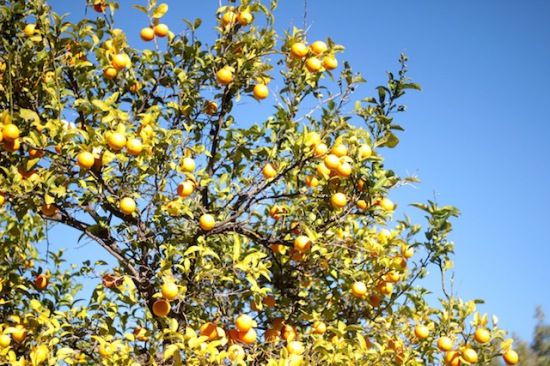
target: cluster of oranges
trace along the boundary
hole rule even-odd
[[[330,71],[336,69],[338,65],[338,61],[333,54],[327,54],[328,48],[327,44],[323,41],[318,40],[312,43],[309,47],[303,42],[296,42],[291,45],[290,50],[290,54],[293,59],[300,60],[305,60],[305,66],[308,71],[313,73],[321,71],[323,67],[326,70]]]

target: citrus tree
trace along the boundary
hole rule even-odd
[[[303,28],[277,34],[273,14],[277,3],[254,0],[230,1],[215,13],[217,37],[206,42],[196,37],[200,19],[182,22],[181,29],[170,29],[161,21],[169,6],[150,0],[134,6],[143,13],[141,30],[116,28],[115,21],[121,15],[116,2],[88,1],[84,19],[71,23],[43,0],[5,0],[0,6],[0,160],[0,274],[0,363],[14,365],[226,365],[356,364],[360,365],[485,364],[502,355],[509,365],[518,360],[497,320],[477,313],[475,302],[458,299],[444,283],[439,304],[428,303],[421,281],[431,266],[443,275],[452,265],[451,218],[458,215],[457,208],[430,203],[412,205],[426,213],[426,227],[393,217],[396,206],[387,196],[396,187],[415,181],[415,177],[400,177],[385,165],[383,150],[398,146],[396,114],[406,109],[399,101],[406,91],[421,89],[407,77],[406,57],[402,54],[398,73],[388,73],[388,84],[378,87],[376,97],[355,97],[354,90],[364,79],[341,59],[344,48],[330,39],[310,40]],[[100,248],[110,259],[96,262],[71,256],[69,264],[63,253],[50,250],[55,226],[79,232],[81,242]],[[138,49],[129,43],[125,33],[133,31],[152,46]],[[268,114],[249,114],[252,102]]]

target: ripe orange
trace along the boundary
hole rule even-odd
[[[125,136],[121,133],[116,132],[109,135],[108,142],[109,146],[114,150],[118,151],[122,150],[125,146],[127,141]]]
[[[461,365],[460,356],[460,354],[456,351],[450,351],[446,353],[444,357],[445,364],[449,366],[457,366]]]
[[[7,150],[7,151],[12,153],[17,151],[20,147],[20,141],[21,140],[17,139],[13,141],[4,140],[3,143],[4,148]]]
[[[316,57],[310,57],[306,62],[306,67],[308,71],[313,72],[319,72],[322,67],[322,63],[320,59]]]
[[[225,67],[221,69],[216,73],[216,79],[219,84],[223,85],[227,85],[232,82],[234,77],[233,73],[229,68]]]
[[[372,148],[368,145],[364,144],[366,145],[362,145],[359,149],[359,155],[361,159],[364,159],[370,157],[372,154]]]
[[[336,169],[337,175],[344,178],[350,176],[353,170],[353,169],[350,163],[346,162],[342,162]]]
[[[127,141],[126,147],[127,149],[128,154],[135,156],[139,155],[143,149],[143,145],[140,139],[136,138]]]
[[[368,205],[366,201],[364,200],[358,200],[357,203],[358,208],[362,210],[366,210],[368,207]]]
[[[378,284],[377,288],[382,294],[387,295],[391,294],[393,291],[393,285],[391,282],[383,281]]]
[[[18,127],[14,124],[7,124],[3,127],[2,131],[2,135],[5,140],[9,142],[13,142],[13,141],[17,140],[20,135],[20,131]]]
[[[0,192],[0,206],[1,206],[5,203],[6,199],[6,197],[4,193]]]
[[[337,209],[340,209],[344,207],[347,203],[347,198],[345,194],[340,192],[333,194],[330,201],[332,206]]]
[[[130,59],[128,55],[126,54],[116,54],[111,61],[111,65],[118,71],[122,70],[130,65]]]
[[[333,146],[333,147],[330,152],[338,157],[346,156],[348,153],[348,149],[346,145],[342,144],[340,144]]]
[[[398,282],[401,278],[401,274],[396,271],[390,271],[386,276],[386,280],[389,282]]]
[[[50,217],[56,215],[58,212],[58,208],[53,204],[43,204],[41,207],[41,211],[44,216]]]
[[[147,333],[147,329],[142,327],[137,327],[134,331],[133,333],[135,337],[138,341],[146,341],[148,338],[146,334]]]
[[[351,290],[352,290],[352,294],[357,297],[360,298],[364,299],[366,295],[367,291],[367,288],[365,283],[361,281],[360,281],[353,283]]]
[[[163,299],[160,299],[155,301],[153,305],[152,310],[154,314],[155,315],[159,317],[165,317],[170,312],[171,308],[170,304],[167,300]]]
[[[218,104],[214,101],[209,101],[205,106],[204,110],[207,115],[213,115],[217,112],[218,108]]]
[[[103,71],[103,75],[106,79],[110,80],[116,77],[117,73],[117,69],[116,69],[113,67],[108,67]]]
[[[232,11],[228,11],[222,15],[222,24],[225,26],[229,25],[233,25],[235,23],[237,19],[237,15],[233,12]]]
[[[518,363],[519,359],[517,352],[511,349],[510,349],[503,354],[503,358],[506,364],[509,365],[514,365]]]
[[[141,39],[147,42],[153,40],[155,35],[155,30],[150,27],[146,27],[141,30],[140,35]]]
[[[195,186],[193,182],[189,180],[186,180],[178,185],[177,191],[179,196],[183,197],[187,197],[191,195],[194,192]]]
[[[281,334],[282,338],[288,342],[290,342],[296,339],[297,338],[297,334],[296,329],[292,326],[287,324],[282,327],[282,331]]]
[[[285,246],[281,244],[270,244],[270,249],[275,253],[281,253],[285,250]]]
[[[312,243],[309,237],[304,235],[299,235],[301,236],[296,237],[294,243],[294,249],[299,252],[302,253],[307,252],[310,248]]]
[[[98,351],[100,355],[104,358],[108,358],[109,357],[114,353],[115,349],[110,343],[103,343],[99,345]]]
[[[305,179],[307,187],[314,188],[318,186],[319,184],[319,180],[315,177],[311,175],[307,175]]]
[[[328,154],[324,159],[324,163],[326,167],[332,170],[333,170],[337,169],[340,165],[340,160],[337,156],[333,154]]]
[[[84,152],[80,152],[77,156],[77,161],[80,168],[85,169],[89,169],[94,165],[95,161],[93,154],[87,151],[82,151]]]
[[[200,336],[206,336],[208,341],[210,341],[214,340],[219,337],[218,336],[218,330],[215,324],[211,322],[207,322],[201,326],[199,332]]]
[[[154,28],[154,34],[159,37],[164,37],[169,34],[169,29],[167,25],[165,24],[157,24]]]
[[[385,197],[378,201],[378,205],[382,208],[387,211],[392,211],[395,209],[395,205],[391,200],[386,197]]]
[[[164,283],[161,287],[161,292],[164,298],[171,300],[175,299],[178,295],[179,291],[178,286],[173,282],[166,282],[168,283]]]
[[[247,344],[251,344],[255,342],[257,338],[257,334],[254,328],[251,328],[247,331],[239,331],[239,340],[244,343]]]
[[[262,304],[269,308],[274,308],[276,304],[276,300],[273,295],[268,295],[262,300]]]
[[[235,323],[236,328],[241,332],[245,333],[252,328],[253,324],[253,320],[252,317],[247,314],[241,314],[236,318]]]
[[[48,279],[45,275],[41,274],[35,278],[34,283],[36,289],[40,290],[44,290],[47,286],[49,281]]]
[[[305,350],[305,348],[302,342],[296,341],[289,341],[286,347],[289,354],[292,355],[302,355]]]
[[[9,335],[7,334],[0,334],[0,348],[5,348],[9,347],[11,343],[11,339]]]
[[[335,69],[338,67],[338,63],[337,59],[333,56],[326,56],[323,61],[323,65],[325,68],[325,69],[330,71]]]
[[[407,260],[402,257],[394,257],[392,261],[392,264],[394,268],[400,270],[404,270],[407,266]]]
[[[206,231],[208,231],[214,228],[215,224],[215,220],[213,216],[210,214],[204,214],[200,217],[199,222],[199,224],[202,229]]]
[[[476,351],[474,349],[470,348],[466,348],[462,353],[462,357],[468,362],[472,364],[477,362],[478,360],[478,355]]]
[[[264,178],[269,179],[273,178],[277,175],[277,171],[276,169],[272,164],[268,163],[263,167],[262,172],[262,176],[263,174]]]
[[[246,11],[240,11],[237,17],[238,22],[243,26],[249,25],[252,21],[253,18],[250,12]]]
[[[27,24],[24,29],[24,34],[28,36],[32,36],[34,34],[36,26],[36,24]]]
[[[33,159],[36,158],[40,158],[44,156],[44,151],[42,150],[30,149],[29,152],[29,157]]]
[[[275,205],[270,208],[269,212],[270,218],[271,216],[274,220],[278,220],[282,217],[282,213],[284,212],[284,209],[281,207],[277,205]]]
[[[320,144],[316,144],[314,149],[315,155],[313,155],[317,158],[320,158],[326,154],[328,150],[328,146],[327,145],[323,143],[318,143]]]
[[[308,49],[306,45],[305,44],[301,42],[297,42],[292,45],[291,48],[290,52],[292,57],[296,59],[300,59],[304,58],[307,54],[308,53]]]
[[[321,321],[316,321],[313,325],[312,327],[316,334],[323,334],[326,332],[327,328],[325,323]]]
[[[125,197],[119,202],[119,207],[123,214],[127,215],[131,215],[135,212],[136,208],[136,202],[130,197]]]
[[[312,52],[318,55],[326,51],[328,48],[325,42],[319,40],[314,42],[310,45],[310,48]]]
[[[445,336],[441,337],[440,337],[437,342],[437,347],[442,351],[449,351],[451,350],[453,346],[453,342],[449,337]]]
[[[414,248],[413,248],[409,246],[403,246],[401,249],[401,253],[403,257],[407,259],[411,258],[414,254]]]
[[[379,294],[375,293],[373,293],[369,298],[369,300],[370,304],[374,307],[379,307],[381,304],[381,297]]]
[[[267,98],[269,94],[269,90],[267,86],[264,84],[256,84],[253,90],[254,97],[259,100],[262,100]]]
[[[415,331],[414,331],[417,338],[421,340],[425,339],[428,337],[430,332],[428,327],[424,325],[418,325],[415,327]]]
[[[26,337],[28,332],[26,328],[22,325],[21,324],[17,325],[11,334],[13,340],[19,343],[21,343]]]
[[[235,344],[229,346],[227,351],[229,354],[228,358],[233,361],[238,360],[244,360],[246,354],[242,346]]]
[[[477,342],[481,344],[487,343],[491,338],[490,332],[486,329],[484,328],[480,328],[476,330],[474,334],[474,337]]]

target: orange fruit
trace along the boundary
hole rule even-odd
[[[270,244],[270,249],[275,253],[280,253],[284,251],[285,247],[284,245],[280,244]]]
[[[214,228],[215,224],[215,220],[213,216],[210,214],[204,214],[200,217],[199,222],[199,224],[202,229],[206,231],[208,231]]]
[[[0,348],[5,348],[9,347],[11,343],[11,339],[9,335],[7,334],[0,334]]]
[[[122,70],[130,65],[130,59],[128,55],[126,54],[116,54],[111,61],[111,65],[118,71]]]
[[[402,257],[396,257],[392,259],[392,264],[395,269],[402,270],[406,268],[407,266],[407,260]]]
[[[189,180],[186,180],[178,185],[177,191],[179,196],[183,197],[187,197],[191,195],[194,192],[195,186],[193,182]]]
[[[292,57],[297,59],[301,59],[305,57],[306,56],[308,52],[308,48],[305,44],[301,42],[297,42],[292,45],[291,48],[290,52]]]
[[[169,34],[169,29],[167,25],[165,24],[157,24],[154,28],[154,34],[159,37],[164,37]]]
[[[325,323],[321,321],[316,321],[312,326],[315,333],[319,334],[323,334],[326,332],[327,328]]]
[[[5,140],[9,142],[13,142],[13,141],[17,140],[20,135],[20,131],[18,127],[14,124],[7,124],[3,127],[2,131],[2,135]]]
[[[374,307],[379,307],[381,304],[381,297],[379,294],[375,293],[373,293],[369,298],[369,300],[370,304]]]
[[[442,351],[449,351],[451,350],[453,346],[453,342],[449,337],[445,336],[441,337],[440,337],[437,342],[437,347]]]
[[[487,343],[491,338],[490,332],[486,329],[482,328],[480,328],[476,330],[474,334],[475,341],[481,344]]]
[[[122,150],[125,146],[127,141],[125,136],[121,133],[116,132],[111,134],[110,135],[108,139],[108,145],[114,150],[118,151]]]
[[[221,68],[216,74],[216,79],[219,84],[223,85],[227,85],[232,82],[234,77],[233,73],[230,69],[226,68]]]
[[[195,170],[196,164],[194,160],[190,157],[186,157],[183,159],[182,166],[182,170],[185,172],[192,172]]]
[[[395,205],[391,200],[386,197],[385,197],[378,201],[378,205],[383,209],[386,211],[392,211],[395,209]]]
[[[377,288],[382,294],[387,295],[391,294],[393,291],[393,285],[391,282],[383,281],[378,284]]]
[[[44,290],[47,286],[49,281],[47,277],[45,275],[41,274],[36,277],[34,281],[34,286],[35,284],[36,289],[40,290]]]
[[[40,158],[44,156],[44,151],[42,150],[30,149],[29,152],[29,157],[34,159],[35,158]]]
[[[310,48],[312,52],[318,55],[324,52],[328,49],[327,44],[324,42],[319,40],[314,42],[310,45]]]
[[[127,215],[131,215],[135,212],[136,208],[136,202],[130,197],[125,197],[119,202],[119,207],[123,214]]]
[[[241,314],[236,318],[235,323],[236,328],[241,332],[246,332],[251,329],[253,325],[253,321],[252,317],[247,314]]]
[[[418,325],[415,327],[415,331],[414,331],[417,338],[421,340],[425,339],[428,337],[430,332],[428,327],[424,325]]]
[[[297,334],[296,329],[292,326],[287,324],[282,327],[282,331],[281,334],[282,338],[288,342],[290,342],[296,339],[297,338]]]
[[[474,349],[470,348],[466,348],[462,353],[462,358],[466,361],[472,364],[477,362],[478,360],[478,355],[476,351]]]
[[[324,159],[324,163],[326,167],[332,170],[333,170],[337,169],[340,165],[340,160],[337,156],[333,154],[328,154]]]
[[[50,217],[56,215],[58,212],[58,208],[53,204],[43,204],[41,207],[41,211],[44,216]]]
[[[213,115],[217,112],[218,108],[218,104],[214,101],[209,101],[205,106],[204,110],[207,115]]]
[[[294,249],[299,252],[302,253],[307,252],[310,248],[312,243],[310,238],[309,237],[304,235],[299,235],[301,236],[296,237],[294,243]]]
[[[314,150],[314,155],[316,158],[320,158],[326,154],[328,150],[328,146],[327,145],[323,143],[318,143],[320,144],[316,144]]]
[[[351,289],[353,295],[359,298],[365,298],[367,292],[367,288],[365,283],[361,281],[358,281],[353,284]]]
[[[17,325],[11,334],[13,340],[19,343],[21,343],[26,337],[28,332],[26,328],[22,325],[18,324],[20,325]]]
[[[268,295],[262,300],[262,304],[269,308],[274,308],[276,304],[276,300],[273,295]]]
[[[254,97],[259,100],[262,100],[267,98],[269,94],[269,90],[267,86],[264,84],[257,84],[254,86],[253,93]]]
[[[104,358],[108,358],[109,357],[114,353],[115,349],[110,343],[103,343],[99,345],[98,351],[100,355]]]
[[[517,352],[511,349],[510,349],[503,354],[503,359],[507,365],[514,365],[518,363],[519,359]]]
[[[145,328],[141,327],[137,327],[134,331],[133,333],[135,337],[138,341],[145,341],[149,338],[146,335],[147,331]]]
[[[444,357],[445,364],[449,366],[457,366],[461,365],[461,362],[459,353],[456,351],[450,351],[446,353]]]
[[[350,163],[346,162],[342,162],[336,169],[337,175],[341,177],[349,177],[351,174],[353,169]]]
[[[5,203],[6,199],[6,197],[4,193],[0,192],[0,206],[1,206]]]
[[[160,299],[155,301],[152,307],[153,314],[159,317],[165,317],[169,313],[171,308],[170,304],[167,300],[163,299]]]
[[[357,203],[358,208],[362,210],[366,210],[368,207],[368,205],[366,201],[364,200],[358,200]]]
[[[232,25],[236,22],[237,18],[237,16],[234,12],[230,11],[228,11],[222,15],[222,22],[224,26],[231,25]]]
[[[107,68],[103,70],[103,75],[106,79],[110,80],[116,77],[117,73],[117,69],[116,69],[113,67],[107,67]]]
[[[235,344],[229,346],[227,352],[229,353],[228,358],[233,361],[238,360],[244,360],[246,354],[242,346]]]
[[[139,155],[143,149],[143,145],[140,139],[136,138],[127,141],[126,146],[128,154],[135,156]]]
[[[413,248],[409,246],[403,246],[401,249],[401,253],[403,257],[407,259],[411,258],[414,254],[414,248]]]
[[[239,340],[244,343],[247,344],[251,344],[255,342],[257,338],[257,334],[253,327],[252,329],[251,327],[248,331],[239,331]]]
[[[77,156],[77,161],[80,168],[85,169],[89,169],[94,165],[95,161],[93,154],[87,151],[82,151],[84,152],[80,152]]]
[[[320,162],[317,166],[317,168],[316,170],[318,174],[319,175],[324,178],[328,178],[329,174],[330,176],[331,171],[325,164],[324,162]]]
[[[296,341],[289,341],[286,347],[289,354],[292,355],[302,355],[305,350],[305,348],[302,342]]]
[[[32,36],[34,34],[36,26],[36,24],[27,24],[24,29],[24,34],[28,36]]]
[[[178,286],[173,282],[166,282],[168,283],[164,283],[161,287],[161,292],[164,298],[171,300],[175,299],[178,296],[179,292]]]
[[[262,172],[262,176],[263,174],[264,178],[269,179],[273,178],[277,175],[277,171],[276,169],[272,164],[268,163],[263,167]]]
[[[306,62],[306,67],[308,71],[313,72],[319,72],[322,67],[322,63],[320,59],[316,57],[310,57]]]
[[[214,340],[219,337],[218,336],[218,330],[215,324],[211,322],[207,322],[201,326],[199,332],[200,336],[206,336],[208,341],[210,341]]]
[[[330,200],[332,206],[337,209],[343,208],[347,203],[347,198],[345,194],[340,192],[338,193],[333,194]]]
[[[17,139],[13,141],[4,140],[3,143],[4,148],[7,150],[7,151],[12,153],[17,151],[20,147],[20,141],[21,140]]]
[[[253,18],[250,12],[246,11],[240,11],[237,17],[238,22],[243,26],[249,25],[252,21]]]
[[[318,186],[319,184],[319,180],[315,177],[311,175],[307,175],[305,179],[307,187],[314,188]]]
[[[153,40],[155,35],[155,30],[150,27],[146,27],[141,30],[140,35],[141,39],[147,42]]]
[[[338,63],[337,59],[333,56],[326,56],[323,61],[323,65],[325,68],[325,69],[330,71],[335,69],[338,67]]]
[[[270,208],[269,213],[270,217],[271,217],[276,220],[279,220],[282,216],[282,212],[283,214],[284,210],[282,207],[275,205]]]
[[[340,144],[333,146],[333,147],[330,152],[338,157],[347,156],[348,152],[348,149],[346,145],[342,144]]]
[[[397,282],[401,279],[401,275],[396,271],[390,271],[386,276],[386,280],[389,282]]]

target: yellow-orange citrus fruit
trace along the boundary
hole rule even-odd
[[[136,209],[136,203],[133,198],[129,197],[124,197],[119,203],[119,207],[122,212],[126,215],[130,215],[134,213]]]
[[[216,74],[216,79],[219,84],[223,85],[227,85],[233,81],[234,75],[233,77],[233,73],[230,69],[223,67],[225,68],[220,69]]]
[[[183,197],[187,197],[191,195],[194,192],[195,186],[193,182],[189,180],[186,180],[178,185],[177,191],[179,196]]]
[[[297,42],[292,45],[291,48],[290,52],[292,57],[297,59],[301,59],[305,57],[306,56],[308,52],[308,48],[305,44],[301,42]]]
[[[165,317],[169,313],[171,308],[170,304],[167,300],[163,299],[160,299],[155,301],[152,307],[153,314],[159,317]]]
[[[99,345],[98,351],[100,355],[104,358],[107,358],[111,356],[114,352],[115,351],[114,346],[113,346],[109,343],[103,343]]]
[[[415,331],[414,331],[417,338],[421,340],[425,339],[428,337],[430,332],[428,327],[424,325],[418,325],[415,327]]]
[[[275,167],[272,164],[268,163],[263,167],[262,171],[262,175],[267,179],[273,178],[277,175],[277,171]]]
[[[264,84],[257,84],[254,86],[253,93],[254,97],[259,100],[262,100],[267,98],[269,94],[269,90],[267,86]]]
[[[309,237],[304,235],[299,235],[301,236],[296,237],[294,243],[294,249],[299,252],[302,253],[307,252],[310,248],[312,243],[310,238]]]
[[[11,335],[13,340],[19,343],[21,343],[26,337],[28,333],[27,329],[22,325],[18,324],[12,332]]]
[[[161,292],[164,298],[171,300],[175,299],[178,295],[179,292],[178,287],[174,282],[165,282],[161,287]]]
[[[58,208],[53,204],[43,204],[41,207],[41,211],[45,216],[50,217],[56,215],[58,212]]]
[[[330,201],[332,206],[335,208],[339,209],[344,207],[347,203],[347,198],[345,194],[340,192],[333,194]]]
[[[234,12],[230,11],[228,11],[222,15],[222,22],[224,26],[231,25],[232,25],[236,22],[237,18],[237,16]]]
[[[284,340],[288,342],[290,342],[296,339],[297,338],[297,334],[296,329],[292,326],[287,324],[282,327],[282,330],[281,335]]]
[[[135,337],[138,341],[146,341],[148,338],[146,334],[147,333],[147,329],[142,327],[137,327],[134,331],[133,333]]]
[[[325,68],[325,69],[330,71],[335,69],[338,67],[338,63],[337,59],[333,56],[326,56],[323,61],[323,65]]]
[[[122,150],[125,146],[127,141],[125,136],[121,133],[115,132],[116,133],[111,133],[108,139],[108,143],[110,147],[114,150],[118,151]]]
[[[361,159],[364,159],[370,157],[372,154],[372,148],[368,145],[362,145],[359,149],[359,155]]]
[[[24,34],[28,36],[32,36],[34,34],[36,26],[36,24],[27,24],[24,29]]]
[[[135,156],[139,155],[143,149],[143,145],[140,139],[136,138],[134,138],[127,141],[126,146],[128,154]]]
[[[126,54],[116,54],[111,61],[111,65],[118,71],[122,70],[130,65],[130,59],[128,55]]]
[[[147,42],[153,40],[155,35],[155,30],[150,27],[146,27],[141,30],[140,35],[141,39]]]
[[[206,336],[208,341],[210,341],[214,340],[219,337],[218,336],[218,330],[215,324],[211,322],[207,322],[200,327],[199,334],[202,336]]]
[[[0,348],[5,348],[9,347],[11,343],[11,339],[9,335],[7,334],[0,334]]]
[[[241,314],[236,318],[235,323],[235,325],[237,329],[241,332],[246,332],[252,328],[253,324],[253,320],[251,316],[247,314]]]
[[[237,17],[238,22],[243,26],[249,25],[252,21],[253,18],[250,12],[246,11],[240,11]]]
[[[466,348],[466,349],[462,351],[462,356],[464,360],[472,364],[477,362],[478,360],[478,355],[476,351],[474,349],[470,348]]]
[[[189,157],[185,157],[183,160],[182,165],[182,170],[185,172],[192,172],[195,170],[196,164],[193,158]]]
[[[14,124],[5,124],[2,130],[2,135],[5,140],[9,142],[12,142],[16,140],[20,135],[20,131],[18,127]]]
[[[204,110],[207,115],[213,115],[217,112],[218,108],[218,104],[214,101],[209,101],[205,106]]]
[[[44,151],[42,150],[30,149],[29,152],[29,157],[34,159],[35,158],[40,158],[44,156]]]
[[[457,366],[461,365],[460,354],[456,351],[450,351],[446,353],[444,357],[445,364],[449,366]]]
[[[380,292],[385,295],[388,295],[392,293],[393,291],[393,284],[389,282],[385,281],[383,281],[379,283],[377,287]]]
[[[0,206],[1,206],[5,203],[6,199],[6,197],[4,193],[0,192]]]
[[[390,271],[386,276],[387,281],[390,282],[398,282],[401,278],[401,274],[396,271]]]
[[[519,357],[516,351],[511,349],[510,349],[503,354],[503,359],[507,365],[514,365],[518,363],[519,359]]]
[[[361,281],[357,281],[359,282],[355,282],[352,286],[352,294],[357,297],[361,298],[365,298],[367,292],[367,288],[365,283]]]
[[[154,28],[154,34],[159,37],[164,37],[169,34],[169,29],[167,25],[165,24],[157,24]]]
[[[257,338],[257,334],[254,328],[251,328],[247,331],[239,331],[239,340],[244,343],[247,344],[251,344],[255,342]]]
[[[351,174],[353,170],[353,169],[350,163],[346,162],[342,162],[336,169],[336,172],[338,176],[343,177],[349,177]]]
[[[215,220],[213,216],[210,214],[204,214],[200,217],[199,222],[199,224],[202,229],[208,231],[214,228],[215,224]]]
[[[275,253],[280,253],[284,251],[285,247],[284,245],[280,244],[270,244],[270,249]]]
[[[234,361],[237,360],[244,360],[246,354],[242,346],[235,344],[229,346],[227,351],[229,355],[228,356],[229,359]]]
[[[320,158],[326,154],[328,150],[328,146],[326,144],[322,143],[319,143],[315,145],[314,150],[315,155],[313,155],[317,158]]]
[[[446,336],[443,336],[439,338],[437,342],[437,347],[442,351],[449,351],[451,350],[453,346],[453,342],[450,338]]]
[[[289,341],[286,347],[289,354],[292,355],[302,355],[305,350],[305,348],[302,342],[296,341]]]
[[[306,67],[308,71],[313,72],[319,72],[322,67],[322,63],[320,59],[316,57],[312,57],[306,60]]]
[[[314,188],[318,186],[319,184],[319,180],[315,177],[311,175],[307,175],[305,179],[306,185],[311,188]]]
[[[346,145],[342,144],[340,144],[333,146],[333,147],[330,152],[338,157],[347,156],[348,152],[348,149]]]
[[[367,202],[364,200],[358,200],[357,203],[358,208],[362,210],[366,210],[368,206]]]
[[[312,327],[316,334],[323,334],[326,332],[327,328],[325,323],[321,321],[316,321],[313,325]]]
[[[4,147],[7,151],[12,153],[17,151],[20,147],[20,139],[15,139],[14,141],[10,141],[6,140],[3,141],[3,145]]]
[[[312,52],[318,55],[326,51],[328,48],[325,42],[319,40],[314,42],[310,45],[310,48]]]
[[[80,152],[77,156],[77,161],[80,168],[85,169],[89,169],[94,165],[95,161],[93,154],[87,151],[82,151],[84,152]]]
[[[116,69],[113,67],[108,67],[103,71],[103,75],[105,78],[110,80],[116,77],[117,73],[117,69]]]
[[[383,197],[378,203],[378,205],[382,208],[387,211],[393,211],[395,207],[395,205],[391,200],[386,197]]]
[[[284,210],[282,207],[275,205],[270,208],[269,213],[270,217],[271,217],[276,220],[279,220],[282,216],[282,212],[283,214]]]
[[[339,165],[340,167],[340,160],[336,155],[332,154],[328,154],[324,159],[324,163],[327,168],[334,170],[338,168]]]
[[[476,330],[474,334],[475,341],[481,344],[487,343],[491,338],[490,332],[486,329],[482,328],[480,328]]]
[[[414,254],[414,248],[413,248],[409,246],[403,246],[401,249],[401,253],[403,257],[407,259],[411,258]]]
[[[45,275],[41,274],[37,276],[34,281],[35,288],[39,290],[44,290],[48,285],[49,280],[48,279]]]

